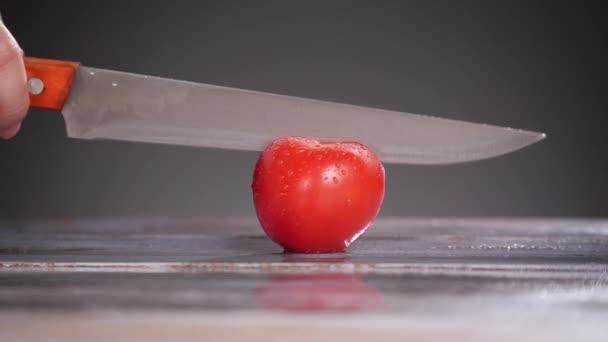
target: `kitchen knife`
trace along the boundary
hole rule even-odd
[[[384,163],[425,164],[429,165],[448,164],[480,160],[505,154],[522,148],[543,139],[545,135],[541,133],[393,111],[232,88],[88,67],[75,62],[25,57],[31,103],[31,108],[43,109],[61,112],[65,120],[67,135],[72,138],[117,140],[255,151],[260,151],[273,140],[282,136],[308,136],[324,141],[356,141],[367,145],[375,151]]]

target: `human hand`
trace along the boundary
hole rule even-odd
[[[29,98],[25,68],[23,60],[23,53],[16,41],[4,24],[0,17],[0,137],[7,139],[14,137],[18,132],[29,108]]]

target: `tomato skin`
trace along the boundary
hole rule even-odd
[[[302,137],[284,137],[271,142],[259,156],[254,172],[252,186],[253,198],[257,216],[262,227],[269,238],[289,252],[310,253],[341,252],[364,233],[379,213],[383,201],[385,189],[385,170],[377,156],[366,146],[355,142],[321,143],[313,139]]]

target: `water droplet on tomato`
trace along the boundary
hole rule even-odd
[[[321,161],[323,158],[323,156],[319,154],[320,155],[316,155],[315,159],[319,161]]]
[[[305,152],[307,150],[303,149],[299,149],[298,151],[297,149],[297,154],[300,154]]]
[[[338,178],[334,176],[332,179],[334,184],[337,184],[338,182]]]
[[[341,172],[342,175],[344,176],[348,175],[347,174],[346,170],[342,169]]]
[[[287,175],[288,177],[293,175],[294,172],[292,170],[288,170]]]
[[[279,165],[281,165],[285,162],[282,160],[278,160],[277,163]]]

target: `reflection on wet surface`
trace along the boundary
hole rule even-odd
[[[257,289],[256,298],[258,305],[264,308],[276,310],[317,312],[334,311],[346,313],[363,311],[377,307],[381,302],[383,293],[377,288],[367,285],[364,281],[362,276],[357,274],[304,274],[302,275],[274,275],[269,277],[263,286]]]
[[[608,221],[519,221],[481,220],[467,221],[405,220],[380,222],[370,235],[355,243],[346,253],[305,255],[284,253],[248,223],[243,222],[218,230],[221,224],[182,224],[97,222],[92,225],[74,222],[52,225],[0,223],[0,315],[17,310],[33,313],[54,312],[83,314],[101,312],[170,312],[171,318],[188,313],[216,315],[246,313],[245,321],[252,321],[271,313],[271,322],[314,322],[318,314],[332,314],[331,319],[322,321],[325,325],[346,318],[346,324],[363,327],[372,321],[427,334],[450,326],[463,334],[485,329],[496,334],[533,331],[549,341],[584,336],[589,340],[601,336],[608,323]],[[11,328],[0,321],[0,329]],[[353,323],[356,317],[365,317],[358,323]]]
[[[234,310],[339,311],[345,312],[374,311],[420,313],[436,312],[443,314],[451,310],[486,310],[498,305],[506,309],[524,308],[532,304],[583,310],[604,310],[608,304],[608,278],[567,280],[561,279],[502,279],[493,277],[469,276],[399,275],[368,275],[335,273],[315,274],[156,273],[80,273],[0,272],[0,308],[16,307],[78,310],[87,309],[135,309]]]

